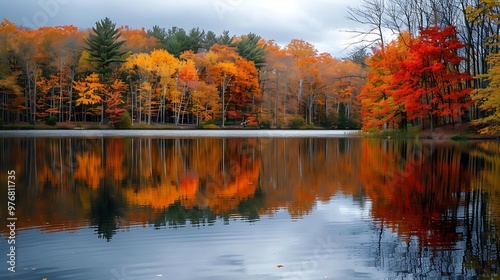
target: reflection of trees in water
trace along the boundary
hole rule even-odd
[[[409,277],[431,279],[497,279],[500,267],[500,259],[499,234],[496,225],[488,222],[488,215],[485,211],[486,203],[489,199],[485,193],[475,191],[463,195],[461,204],[458,208],[457,228],[448,228],[444,225],[445,229],[442,233],[446,239],[447,230],[458,237],[456,243],[448,248],[441,246],[422,244],[417,236],[393,238],[394,231],[382,221],[374,229],[377,233],[378,246],[374,248],[374,265],[385,268],[388,272],[389,278],[394,279]]]
[[[361,139],[319,139],[315,138],[303,139],[280,139],[274,138],[266,142],[261,158],[262,166],[259,181],[263,191],[266,195],[266,204],[268,210],[280,208],[285,208],[293,218],[300,218],[304,215],[312,212],[318,200],[328,202],[335,193],[340,192],[358,197],[363,193],[362,186],[358,178],[361,155]]]
[[[416,149],[412,147],[416,143],[394,142],[383,145],[379,142],[367,141],[364,147],[364,165],[361,172],[368,194],[372,200],[372,212],[377,222],[376,228],[378,245],[375,249],[375,265],[386,268],[390,274],[390,278],[407,277],[438,279],[449,277],[457,277],[474,278],[479,276],[488,278],[498,273],[500,263],[498,234],[494,224],[494,217],[498,217],[490,212],[492,201],[488,193],[495,190],[486,190],[482,180],[476,180],[492,170],[498,170],[498,158],[494,161],[489,161],[480,156],[474,156],[475,145],[428,144]],[[398,234],[399,238],[391,238],[394,233]],[[420,150],[419,154],[414,153]]]
[[[193,226],[208,225],[215,223],[218,218],[222,219],[225,223],[229,223],[231,217],[237,217],[244,220],[251,221],[257,221],[260,217],[260,211],[264,205],[262,200],[264,195],[258,187],[253,196],[241,200],[233,210],[220,213],[216,213],[209,207],[200,207],[196,206],[188,208],[178,201],[161,210],[151,222],[156,228],[165,227],[181,227],[187,225],[188,223]]]
[[[105,179],[103,185],[96,190],[93,195],[89,215],[90,225],[96,228],[95,231],[99,237],[110,241],[112,237],[116,232],[119,227],[119,221],[123,216],[127,204],[119,189],[112,186]]]
[[[20,228],[36,226],[49,230],[71,229],[86,225],[87,217],[100,237],[110,240],[117,229],[130,223],[149,223],[159,227],[211,224],[219,219],[226,223],[235,217],[255,222],[263,215],[271,215],[278,209],[286,209],[293,218],[299,218],[313,211],[318,200],[328,202],[334,194],[341,192],[351,196],[362,205],[369,198],[374,224],[374,239],[378,247],[373,247],[376,265],[388,269],[394,278],[408,276],[436,278],[457,275],[474,278],[474,275],[492,276],[499,272],[499,255],[498,228],[500,221],[500,145],[496,142],[481,142],[465,144],[449,144],[388,141],[376,139],[183,139],[114,138],[93,139],[4,139],[0,141],[1,161],[11,163],[20,179],[19,198],[26,198],[30,203],[20,204],[17,215],[30,218],[19,222]],[[0,204],[6,199],[0,196]]]
[[[465,252],[464,262],[466,267],[487,279],[499,278],[500,269],[500,172],[500,146],[497,142],[487,141],[476,144],[471,151],[471,157],[479,159],[475,165],[477,172],[477,178],[473,183],[474,191],[466,195],[465,200],[466,203],[464,228]]]

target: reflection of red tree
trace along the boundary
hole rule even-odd
[[[106,159],[106,178],[111,179],[116,182],[120,182],[125,178],[127,173],[125,168],[123,167],[124,161],[125,149],[124,140],[117,138],[109,138],[106,147],[108,157]]]
[[[435,247],[433,248],[452,247],[460,239],[455,230],[457,213],[460,202],[460,193],[468,189],[466,182],[470,181],[470,176],[466,168],[461,165],[461,152],[454,149],[439,149],[432,151],[426,146],[419,148],[410,143],[402,144],[395,142],[388,142],[385,147],[375,142],[363,142],[363,160],[366,164],[361,166],[361,178],[364,183],[367,194],[372,201],[372,215],[384,226],[390,227],[406,240],[413,236],[417,237],[421,245]],[[416,155],[415,150],[420,152]],[[405,149],[404,145],[409,145]]]

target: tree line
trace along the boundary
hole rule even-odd
[[[38,123],[50,118],[60,122],[92,122],[119,124],[122,115],[130,115],[134,123],[203,124],[210,120],[223,126],[228,122],[279,127],[285,127],[294,121],[299,126],[319,124],[331,127],[356,127],[361,123],[359,102],[356,98],[363,85],[364,67],[349,59],[337,59],[326,53],[319,53],[311,43],[296,38],[284,47],[271,40],[267,41],[253,33],[232,37],[227,30],[220,35],[195,28],[188,31],[174,27],[167,30],[158,26],[146,31],[125,26],[118,27],[107,17],[89,30],[82,30],[72,26],[43,27],[36,29],[20,28],[5,18],[0,24],[0,58],[2,62],[0,70],[1,118],[6,122],[25,122]]]
[[[42,27],[32,30],[17,26],[6,19],[0,23],[0,117],[3,122],[25,121],[35,123],[51,118],[60,122],[87,121],[116,124],[124,114],[131,115],[133,123],[214,124],[244,123],[269,127],[298,127],[319,125],[330,128],[359,128],[362,124],[363,130],[404,129],[411,127],[433,128],[439,125],[473,121],[483,133],[494,133],[500,130],[499,61],[500,8],[498,2],[489,0],[448,0],[444,1],[362,0],[358,7],[348,7],[348,18],[363,25],[363,29],[350,31],[360,46],[346,58],[339,59],[318,51],[313,44],[296,38],[283,46],[252,33],[235,36],[226,31],[219,35],[196,27],[188,31],[175,27],[167,29],[156,26],[149,30],[118,27],[106,17],[89,30],[81,30],[73,26]]]

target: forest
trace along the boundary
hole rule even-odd
[[[118,26],[109,17],[96,22],[95,26],[84,30],[73,26],[50,26],[31,29],[16,25],[7,19],[0,22],[0,124],[24,122],[33,124],[46,123],[92,122],[120,127],[141,124],[160,124],[210,126],[241,125],[269,128],[303,128],[319,126],[334,129],[362,129],[368,131],[378,131],[386,129],[433,128],[441,125],[471,122],[483,133],[494,134],[500,130],[500,95],[498,89],[500,81],[500,56],[499,52],[500,8],[498,1],[488,0],[362,0],[360,6],[348,7],[348,18],[364,28],[348,30],[356,44],[345,58],[336,58],[328,53],[320,53],[312,43],[296,38],[282,46],[270,38],[263,38],[256,34],[231,35],[228,30],[219,35],[198,27],[187,30],[178,27],[164,28],[156,25],[149,29]]]

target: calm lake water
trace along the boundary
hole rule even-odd
[[[0,218],[3,225],[0,229],[0,279],[111,279],[115,280],[166,279],[386,279],[442,278],[461,279],[494,278],[500,270],[500,147],[499,141],[465,142],[456,143],[429,141],[420,142],[357,138],[187,137],[93,137],[20,137],[0,138]],[[10,247],[7,243],[11,234],[8,226],[11,217],[15,217],[15,273],[8,271]],[[15,170],[15,213],[8,213],[8,173]]]

